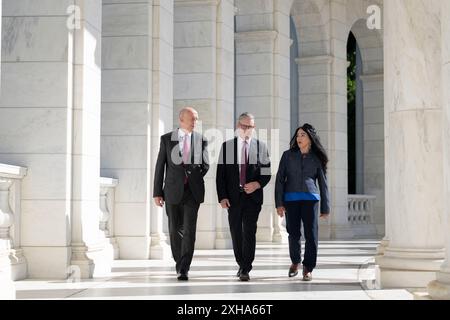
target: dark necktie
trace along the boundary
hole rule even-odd
[[[246,172],[248,163],[247,162],[247,145],[248,145],[247,141],[244,141],[243,143],[241,155],[240,170],[240,184],[242,187],[245,186],[246,182]]]

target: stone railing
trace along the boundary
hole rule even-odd
[[[115,189],[118,184],[118,179],[100,177],[100,192],[99,205],[100,207],[99,228],[105,235],[108,239],[114,250],[114,257],[116,260],[119,256],[119,251],[116,239],[114,237],[114,217]]]
[[[21,182],[27,172],[26,168],[4,164],[0,164],[0,259],[4,260],[0,262],[0,268],[4,269],[2,271],[10,276],[12,280],[26,279],[27,271],[26,261],[23,255],[20,242],[21,194]]]
[[[373,223],[373,209],[376,198],[375,196],[367,195],[348,195],[348,221],[353,230],[355,236],[374,236],[377,234],[375,225]]]

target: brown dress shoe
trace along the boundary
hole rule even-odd
[[[290,266],[288,275],[289,277],[293,277],[297,276],[298,272],[298,264],[291,264],[291,266]]]
[[[312,272],[308,271],[306,267],[304,265],[303,270],[303,279],[301,280],[306,281],[312,281]]]

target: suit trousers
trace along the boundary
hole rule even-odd
[[[261,205],[254,202],[245,192],[241,192],[240,195],[239,203],[230,207],[228,210],[229,225],[232,239],[233,249],[236,261],[240,268],[245,272],[250,272],[255,256],[257,223],[258,217],[261,210]]]
[[[289,235],[288,237],[290,258],[293,264],[299,264],[300,262],[311,272],[316,266],[318,247],[318,215],[319,201],[293,201],[291,202],[285,202],[286,216],[286,228]],[[303,262],[301,260],[301,231],[302,221],[305,241],[305,252]]]
[[[196,230],[198,211],[200,204],[196,202],[188,185],[185,185],[183,197],[179,204],[166,204],[166,210],[168,217],[170,240],[172,254],[176,264],[176,273],[186,273],[189,271],[193,256],[196,236]]]

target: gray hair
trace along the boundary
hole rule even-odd
[[[239,116],[238,121],[240,121],[244,119],[248,119],[253,120],[255,119],[254,115],[248,112],[245,112],[243,113]]]
[[[181,120],[183,118],[184,114],[189,113],[195,113],[199,114],[198,113],[194,108],[190,106],[185,106],[187,107],[184,107],[180,110],[179,115],[179,119]]]

